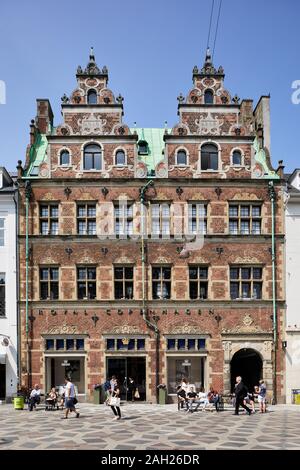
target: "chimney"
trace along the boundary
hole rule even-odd
[[[48,99],[37,99],[37,108],[36,125],[40,133],[45,134],[49,132],[49,126],[53,126],[53,113],[50,102]]]
[[[278,163],[278,167],[276,171],[276,172],[280,177],[282,180],[284,176],[284,170],[285,166],[283,164],[283,160],[279,160]]]

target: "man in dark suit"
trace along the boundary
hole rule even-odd
[[[244,403],[244,399],[247,394],[248,390],[246,386],[243,384],[241,376],[237,376],[239,377],[236,377],[235,394],[236,401],[235,406],[235,413],[233,414],[238,415],[239,413],[239,407],[241,406],[247,411],[248,415],[251,415],[251,411]]]

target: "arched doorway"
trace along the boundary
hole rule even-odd
[[[262,377],[262,360],[258,352],[253,349],[248,348],[244,348],[236,352],[232,358],[230,365],[231,375],[231,392],[234,392],[235,379],[237,376],[241,376],[244,384],[248,387],[249,391],[253,391],[254,386],[258,384],[259,381]]]

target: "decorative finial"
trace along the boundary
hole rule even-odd
[[[206,51],[205,64],[211,65],[212,64],[211,55],[209,47],[208,47]]]
[[[177,98],[177,99],[180,105],[181,104],[183,103],[185,99],[183,95],[182,94],[181,92],[180,94]]]
[[[92,46],[90,50],[90,55],[89,57],[90,61],[96,62],[95,61],[94,50]]]

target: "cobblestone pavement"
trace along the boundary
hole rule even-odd
[[[14,410],[12,405],[0,405],[0,449],[72,449],[121,450],[150,449],[157,450],[190,449],[300,449],[299,423],[300,419],[300,407],[279,405],[269,408],[269,412],[265,414],[256,413],[250,416],[241,414],[234,417],[232,408],[221,412],[203,412],[187,413],[183,410],[178,412],[176,405],[125,404],[121,407],[123,418],[119,421],[114,421],[112,410],[104,405],[80,404],[80,419],[73,416],[66,420],[61,420],[62,411],[45,411],[42,407],[31,412],[27,410],[20,411]]]

